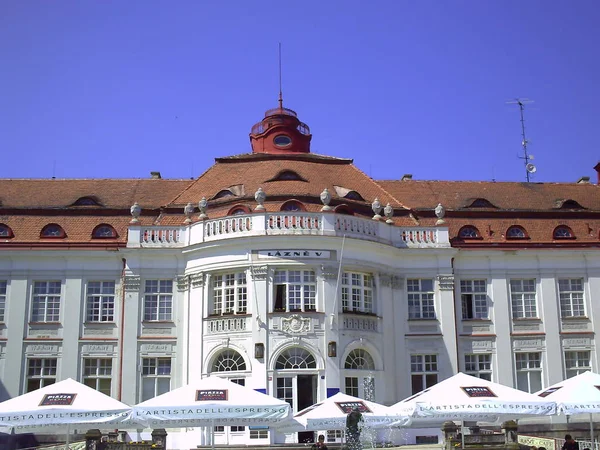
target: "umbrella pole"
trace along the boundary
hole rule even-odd
[[[70,428],[69,424],[67,424],[66,431],[66,439],[65,450],[69,450],[70,440]]]
[[[214,450],[215,448],[215,443],[214,424],[214,420],[215,419],[211,420],[211,429],[210,433],[211,445],[211,449]]]
[[[591,446],[592,450],[595,450],[594,436],[594,432],[593,415],[592,413],[589,414],[590,422],[590,436]]]
[[[461,423],[461,448],[464,449],[465,447],[464,427],[464,420],[462,420]]]

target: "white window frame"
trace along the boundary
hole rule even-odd
[[[585,286],[584,279],[580,277],[581,278],[558,278],[558,284],[561,318],[586,317],[584,289]]]
[[[512,310],[512,319],[533,318],[538,318],[537,301],[537,280],[534,278],[519,278],[517,279],[510,279],[511,310]],[[533,284],[532,290],[530,284]]]
[[[370,352],[362,348],[357,348],[350,351],[346,357],[344,363],[345,378],[344,383],[345,394],[351,395],[371,401],[375,401],[375,380],[374,373],[376,369],[375,362]]]
[[[42,323],[56,323],[60,322],[60,317],[62,290],[62,282],[58,280],[34,280],[32,288],[31,322]],[[58,293],[55,291],[58,286]]]
[[[310,269],[284,269],[282,270],[275,270],[273,279],[274,288],[273,292],[274,296],[273,312],[283,312],[316,311],[317,280],[315,271]]]
[[[115,299],[116,285],[115,281],[97,281],[93,280],[87,282],[87,295],[86,318],[86,322],[101,323],[110,322],[114,322],[115,318]]]
[[[461,279],[460,281],[462,320],[485,320],[489,319],[489,312],[487,294],[487,279]]]
[[[492,353],[469,353],[471,354],[464,354],[465,373],[469,375],[490,381],[492,381]]]
[[[429,278],[412,278],[407,280],[408,316],[408,320],[436,320],[435,301],[435,283],[433,279]],[[431,283],[431,288],[425,285],[427,283]]]
[[[172,373],[172,358],[168,356],[156,357],[142,356],[141,361],[141,368],[140,375],[141,379],[139,396],[141,402],[170,391],[171,387]],[[152,397],[144,398],[144,385],[152,382],[154,394]],[[169,384],[168,389],[160,389],[160,381],[168,378]]]
[[[145,280],[144,293],[144,300],[143,321],[150,322],[172,321],[173,315],[173,279],[149,279]]]
[[[58,358],[45,358],[27,358],[27,364],[26,383],[25,385],[26,393],[55,383],[57,379]],[[37,381],[37,385],[33,389],[29,389],[30,383],[36,381]],[[37,363],[33,365],[34,361]]]
[[[212,297],[211,306],[209,314],[214,316],[236,314],[246,314],[248,305],[248,288],[246,272],[241,270],[240,272],[222,273],[213,275],[211,284],[212,286]]]
[[[111,396],[112,388],[112,373],[113,359],[109,357],[100,357],[96,358],[92,357],[85,357],[83,360],[83,384],[105,394],[106,395]]]
[[[8,282],[4,280],[0,280],[0,323],[6,322],[5,321],[6,307],[7,291],[8,287]]]
[[[347,271],[346,271],[342,273],[341,296],[342,310],[363,313],[374,313],[374,295],[375,287],[373,274]]]
[[[565,364],[565,372],[566,378],[571,378],[584,372],[592,370],[591,365],[591,350],[565,350],[564,354]]]
[[[515,355],[515,368],[517,375],[517,389],[531,393],[537,392],[543,388],[542,367],[542,352],[517,352]],[[526,384],[526,386],[518,382],[523,379]],[[537,378],[537,383],[534,382],[533,377]]]
[[[413,395],[436,384],[439,381],[438,354],[410,354],[411,374],[411,387]],[[415,377],[421,377],[421,387],[415,391],[415,387],[413,383]],[[435,376],[435,382],[428,383],[428,377]]]

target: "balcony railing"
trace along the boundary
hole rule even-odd
[[[258,213],[232,216],[196,222],[188,226],[171,227],[157,226],[142,227],[138,226],[129,226],[128,247],[141,247],[156,248],[179,247],[220,240],[270,235],[309,235],[346,237],[373,241],[401,248],[450,248],[447,227],[396,227],[381,221],[333,213],[279,212],[281,213]]]

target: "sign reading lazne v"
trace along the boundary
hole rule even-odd
[[[258,250],[258,258],[277,258],[288,259],[307,258],[311,258],[326,259],[330,258],[330,251],[318,250],[276,250]]]

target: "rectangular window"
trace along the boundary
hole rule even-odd
[[[561,318],[574,317],[585,317],[585,313],[583,289],[583,278],[575,278],[573,279],[558,279],[559,287],[559,291],[561,314]]]
[[[515,353],[515,361],[517,377],[517,388],[520,390],[531,393],[535,393],[542,389],[542,377],[541,356],[541,352],[533,352],[529,353]]]
[[[57,365],[57,358],[32,358],[27,361],[28,366],[27,373],[27,393],[43,387],[56,383]]]
[[[103,393],[109,396],[111,395],[112,369],[112,358],[84,358],[84,367],[83,382],[85,385]]]
[[[144,321],[168,321],[172,320],[173,284],[173,280],[146,280],[145,284],[144,307]]]
[[[590,351],[565,351],[565,357],[566,377],[571,378],[587,371],[591,371],[590,356]]]
[[[268,439],[269,437],[269,430],[250,430],[250,439]]]
[[[431,279],[407,279],[407,285],[408,297],[409,319],[435,319],[434,295],[433,280]]]
[[[537,318],[536,291],[536,279],[511,279],[510,281],[512,316],[514,318]]]
[[[212,284],[213,294],[211,315],[232,314],[238,313],[244,315],[247,311],[247,284],[245,272],[214,275]]]
[[[142,358],[142,401],[144,401],[170,391],[171,379],[171,359],[167,357],[162,357],[158,358]]]
[[[373,290],[374,284],[372,275],[368,274],[349,272],[344,272],[342,276],[341,299],[343,311],[351,311],[369,313],[373,313]]]
[[[462,317],[463,320],[476,319],[488,319],[487,285],[486,280],[460,280],[461,295]]]
[[[355,397],[359,397],[358,381],[358,377],[345,377],[345,394],[350,395]]]
[[[415,394],[438,383],[438,374],[437,355],[433,354],[413,354],[411,357],[411,377],[412,393]]]
[[[274,311],[316,311],[316,279],[315,272],[310,270],[276,270],[274,274]]]
[[[115,281],[90,281],[87,285],[87,303],[86,322],[114,322],[115,285]]]
[[[6,301],[7,287],[7,281],[0,281],[0,322],[4,322],[5,320]]]
[[[464,354],[465,360],[465,373],[486,380],[491,381],[492,377],[492,368],[491,364],[492,356],[491,354]]]
[[[35,281],[33,287],[33,296],[31,316],[31,322],[60,322],[61,281]]]

